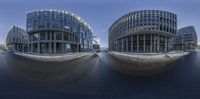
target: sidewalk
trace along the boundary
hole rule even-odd
[[[33,54],[21,53],[15,52],[14,54],[27,58],[34,60],[46,62],[57,62],[68,61],[83,57],[85,56],[92,55],[92,53],[73,53],[61,54],[57,55],[51,54],[53,55],[49,54],[51,55],[45,55]]]
[[[145,61],[152,60],[157,60],[169,58],[172,58],[184,56],[190,53],[188,52],[183,52],[185,53],[180,52],[176,53],[175,52],[171,53],[172,52],[168,53],[132,53],[128,52],[130,53],[124,52],[108,52],[112,55],[120,58],[124,58],[128,60],[145,60],[143,61],[147,60]]]
[[[0,53],[6,53],[6,51],[0,50]]]
[[[152,70],[154,70],[160,68],[162,68],[168,66],[168,64],[170,64],[176,61],[182,57],[183,57],[189,54],[189,52],[179,53],[143,53],[145,54],[141,53],[129,53],[113,52],[109,52],[109,54],[121,61],[122,61],[124,62],[132,65],[128,66],[122,66],[120,67],[128,70],[136,71],[135,70],[141,71]]]

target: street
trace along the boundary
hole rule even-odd
[[[112,67],[115,65],[128,65],[128,64],[120,62],[105,52],[101,52],[89,57],[85,57],[71,61],[67,62],[57,63],[49,63],[33,61],[25,58],[14,55],[10,53],[0,53],[0,98],[19,99],[25,98],[32,99],[42,99],[46,98],[51,99],[63,99],[67,97],[70,98],[89,98],[93,99],[112,98],[127,98],[131,99],[134,98],[144,98],[153,99],[157,98],[168,99],[186,98],[195,99],[200,98],[200,52],[192,52],[187,56],[170,65],[170,68],[160,73],[154,75],[138,76],[129,75],[119,72]]]

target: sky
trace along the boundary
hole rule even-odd
[[[101,37],[100,38],[101,46],[103,47],[107,47],[108,45],[108,29],[115,20],[128,13],[131,12],[139,10],[150,10],[154,9],[159,10],[164,10],[172,12],[176,14],[177,14],[178,20],[178,28],[182,28],[183,27],[193,25],[195,28],[199,39],[200,37],[200,28],[199,30],[200,24],[200,0],[0,0],[0,43],[6,42],[5,41],[5,40],[7,33],[11,27],[11,26],[15,25],[20,27],[24,29],[26,29],[26,13],[29,11],[40,9],[51,9],[64,10],[66,11],[75,13],[83,18],[91,27],[93,31],[93,35]]]

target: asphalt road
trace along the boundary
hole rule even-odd
[[[73,61],[68,62],[56,63],[49,63],[33,61],[25,58],[14,55],[10,53],[0,53],[0,99],[6,99],[4,98],[13,99],[55,99],[78,98],[85,99],[83,98],[98,99],[106,98],[111,99],[125,99],[129,98],[131,99],[135,98],[140,99],[156,99],[154,98],[163,99],[196,99],[200,98],[200,52],[193,52],[187,56],[179,60],[175,63],[171,64],[169,69],[161,73],[155,75],[143,76],[133,76],[121,73],[112,68],[114,66],[120,65],[122,66],[127,64],[121,62],[104,52],[102,52],[95,55],[81,58]]]

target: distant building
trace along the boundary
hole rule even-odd
[[[100,50],[108,51],[108,47],[100,47]]]
[[[92,44],[93,46],[93,50],[100,50],[100,38],[97,36],[93,36]]]
[[[138,11],[134,11],[124,15],[118,19],[110,26],[109,31],[109,50],[111,51],[126,52],[142,52],[140,53],[147,52],[166,52],[171,50],[173,46],[172,43],[172,39],[175,38],[176,33],[177,29],[177,15],[173,13],[165,11],[157,10],[142,10]]]
[[[30,46],[30,52],[34,53],[43,54],[62,54],[70,52],[75,52],[88,51],[92,50],[92,30],[86,21],[85,21],[79,16],[73,13],[68,12],[61,10],[37,10],[35,11],[31,11],[27,13],[27,32],[29,36],[30,40],[29,42]]]
[[[178,50],[188,51],[195,50],[195,49],[197,46],[197,34],[195,30],[194,26],[186,26],[188,27],[184,27],[178,30],[176,36],[175,44],[175,48]]]
[[[8,50],[13,51],[25,52],[28,51],[28,36],[25,30],[22,29],[18,27],[14,26],[9,30],[9,31],[7,35],[6,41],[6,45],[8,49]]]
[[[0,44],[0,50],[5,50],[6,52],[7,48],[5,44],[4,44]]]

